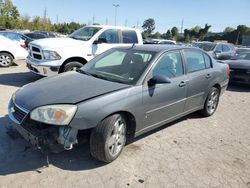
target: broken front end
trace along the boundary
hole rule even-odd
[[[42,151],[49,150],[57,153],[64,150],[68,150],[72,149],[74,144],[78,143],[77,134],[78,136],[78,130],[66,125],[64,126],[59,126],[46,123],[39,122],[32,119],[31,118],[32,113],[16,104],[13,99],[9,102],[8,113],[9,117],[15,124],[11,124],[12,128],[18,131],[23,138],[29,142],[36,148]],[[58,112],[57,116],[61,115]],[[42,112],[37,112],[40,113]]]

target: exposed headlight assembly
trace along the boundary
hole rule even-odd
[[[48,60],[56,60],[61,59],[61,56],[55,51],[50,51],[44,50],[43,53],[45,59]]]
[[[33,120],[44,123],[48,124],[59,125],[64,126],[69,124],[76,112],[77,108],[77,106],[75,105],[70,105],[64,104],[66,105],[50,105],[39,107],[35,109],[31,112],[30,118]]]

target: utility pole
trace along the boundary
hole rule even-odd
[[[115,27],[117,23],[117,8],[121,6],[118,4],[113,4],[113,5],[115,8]]]
[[[58,24],[59,23],[58,14],[56,17],[56,23]]]
[[[181,26],[181,33],[183,33],[183,31],[184,19],[182,19]]]
[[[47,18],[47,9],[45,7],[44,12],[44,20],[48,19]]]
[[[126,18],[125,23],[125,27],[127,27],[128,21]]]

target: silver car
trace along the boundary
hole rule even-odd
[[[120,155],[128,137],[135,137],[196,111],[200,111],[205,116],[210,116],[215,112],[218,105],[220,95],[224,92],[227,87],[229,78],[229,70],[227,65],[218,63],[205,52],[200,49],[176,46],[154,45],[122,47],[112,49],[98,56],[89,62],[81,69],[38,81],[24,86],[13,95],[9,105],[9,117],[15,122],[14,127],[22,136],[36,147],[42,150],[45,148],[53,150],[56,146],[60,146],[64,149],[69,150],[80,141],[82,132],[90,132],[90,151],[93,157],[106,162],[110,162],[114,160]]]

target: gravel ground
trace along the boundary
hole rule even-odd
[[[8,68],[0,68],[0,187],[86,187],[192,187],[233,187],[231,188],[243,187],[250,188],[250,88],[239,86],[230,86],[221,98],[220,104],[215,114],[211,117],[207,118],[203,118],[198,114],[192,114],[180,120],[144,135],[125,147],[120,157],[112,163],[107,165],[94,159],[90,156],[88,144],[81,145],[70,151],[64,152],[60,154],[52,154],[49,156],[50,166],[46,167],[46,157],[39,152],[35,150],[23,139],[6,134],[6,129],[11,123],[7,116],[7,106],[13,92],[23,85],[42,78],[33,74],[28,71],[23,61],[19,61],[19,66],[15,66]]]

